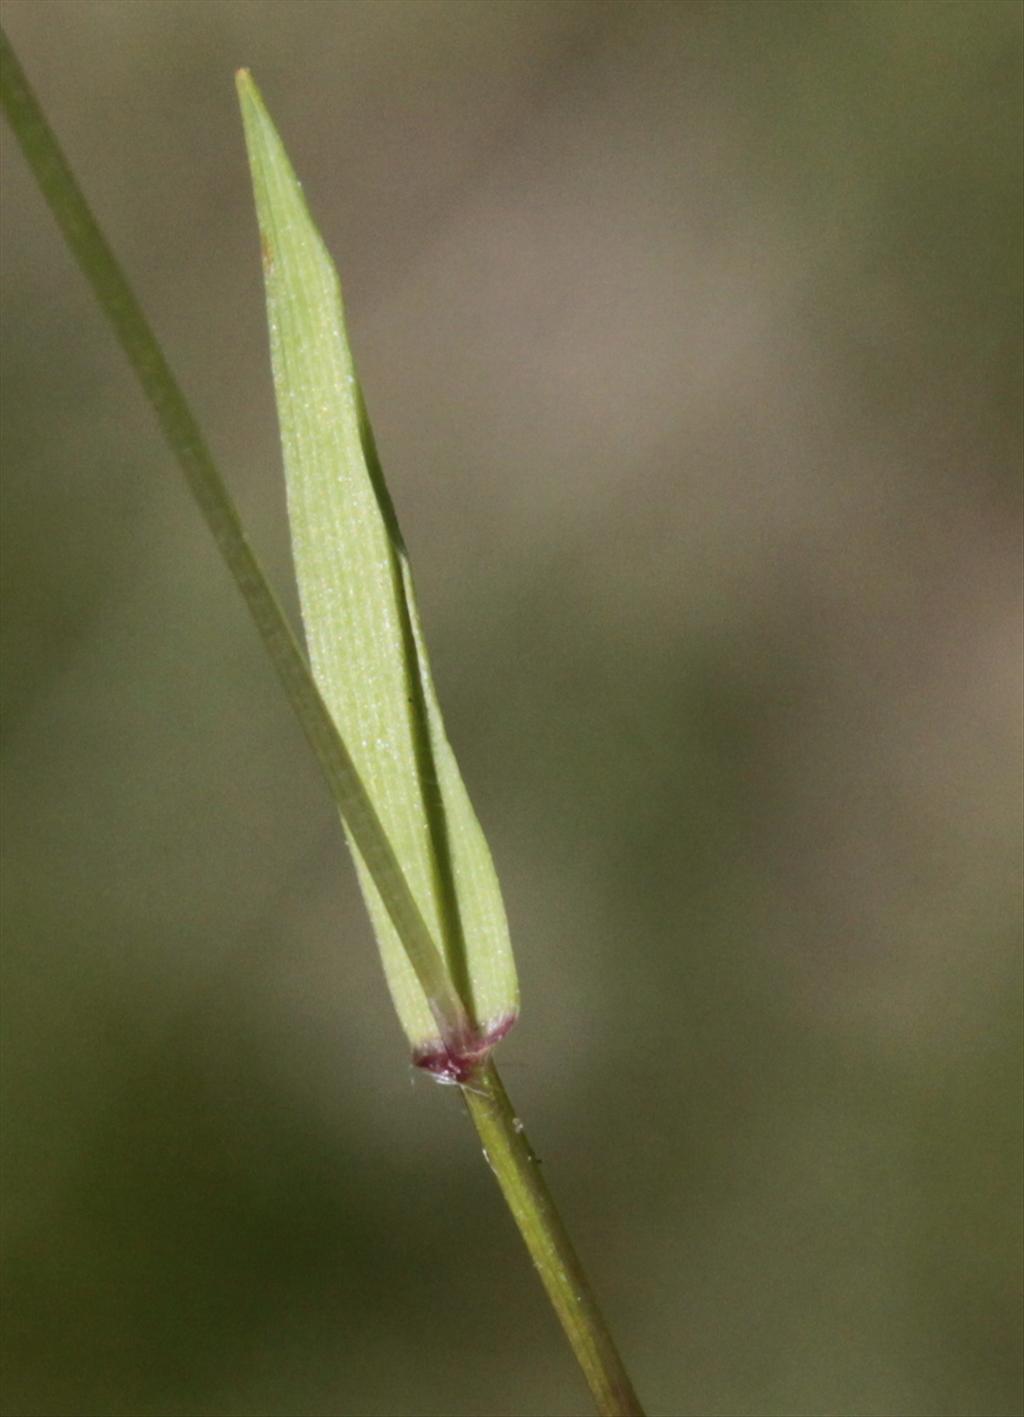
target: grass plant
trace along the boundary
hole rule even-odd
[[[443,728],[432,684],[405,550],[384,481],[346,336],[338,280],[272,122],[250,77],[241,71],[238,82],[261,236],[276,392],[288,489],[289,517],[310,665],[251,547],[224,480],[126,277],[98,226],[5,36],[0,33],[0,94],[4,108],[36,180],[131,364],[250,614],[337,803],[357,866],[394,1002],[416,1062],[440,1081],[459,1087],[501,1190],[585,1376],[598,1412],[609,1417],[639,1415],[642,1409],[490,1054],[518,1013],[518,989],[497,878]]]

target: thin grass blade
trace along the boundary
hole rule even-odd
[[[432,681],[405,547],[384,481],[347,337],[338,274],[312,220],[295,174],[251,76],[242,70],[238,83],[263,253],[273,371],[285,466],[290,527],[303,619],[314,676],[359,772],[470,1022],[463,1038],[443,1034],[427,1000],[421,976],[358,849],[349,837],[394,1003],[417,1060],[445,1081],[461,1081],[515,1021],[518,993],[505,913],[491,857],[448,742]]]

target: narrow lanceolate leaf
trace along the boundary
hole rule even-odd
[[[395,1006],[418,1061],[445,1081],[463,1081],[516,1019],[518,995],[505,915],[490,855],[445,734],[426,655],[406,552],[385,486],[346,336],[340,287],[335,269],[309,214],[301,189],[252,78],[242,70],[238,82],[263,252],[273,371],[284,457],[293,552],[312,670],[388,840],[378,853],[341,808]],[[434,943],[419,937],[395,903],[395,861]],[[438,1006],[438,965],[454,1006]]]

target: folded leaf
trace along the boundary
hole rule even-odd
[[[512,1025],[518,1011],[518,992],[504,909],[491,857],[447,739],[432,682],[404,544],[383,478],[349,347],[337,273],[309,213],[299,184],[252,79],[242,70],[238,83],[262,246],[274,381],[282,439],[292,545],[306,636],[314,676],[344,740],[406,882],[440,953],[452,990],[464,1009],[464,1021],[445,1026],[428,1000],[416,944],[397,930],[386,873],[375,871],[345,824],[394,1002],[417,1061],[444,1081],[465,1081],[475,1064]]]

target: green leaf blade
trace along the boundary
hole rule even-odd
[[[286,472],[289,518],[302,613],[314,676],[346,744],[470,1023],[468,1038],[443,1037],[408,940],[399,935],[379,872],[376,880],[346,826],[395,1006],[416,1057],[443,1076],[446,1060],[457,1047],[480,1056],[508,1029],[518,1013],[518,992],[505,914],[491,858],[447,739],[430,673],[405,549],[382,475],[349,347],[338,276],[311,217],[286,154],[251,77],[242,71],[238,82],[263,252],[273,370]]]

